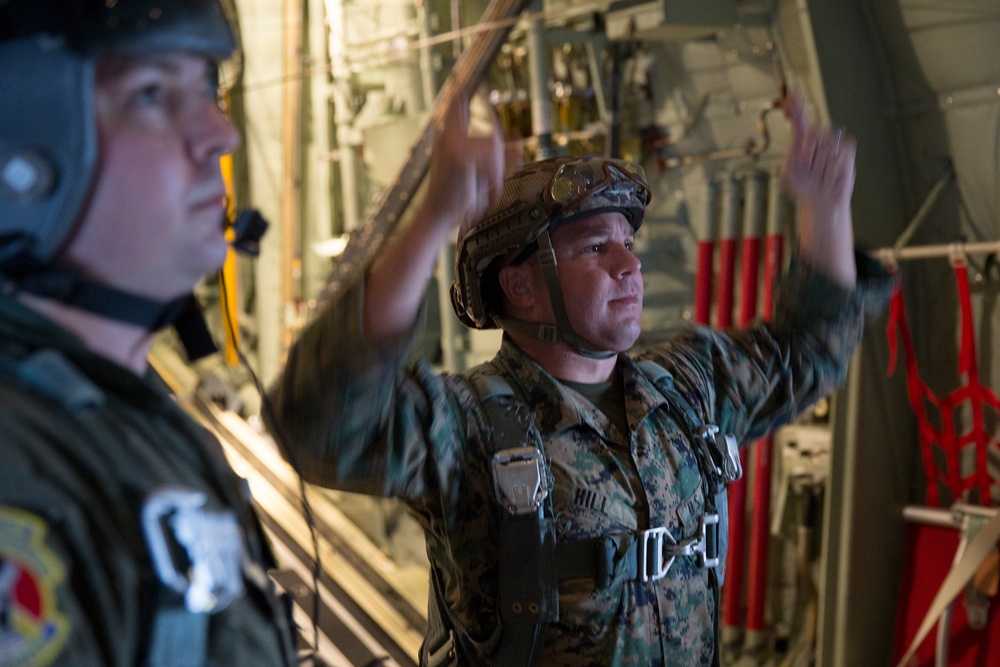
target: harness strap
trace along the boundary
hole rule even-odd
[[[441,588],[439,573],[432,566],[430,572],[430,585],[428,597],[428,625],[424,641],[420,650],[420,665],[427,667],[458,667],[458,644],[455,632],[452,628],[458,627],[451,615],[449,609],[441,602],[444,598]]]
[[[653,360],[643,360],[637,363],[648,378],[667,399],[673,415],[688,431],[695,443],[694,450],[701,474],[706,487],[705,497],[706,513],[715,513],[719,521],[718,540],[719,566],[708,570],[709,587],[714,599],[713,621],[715,640],[712,662],[712,667],[719,667],[721,663],[721,625],[720,620],[721,590],[724,583],[728,533],[728,499],[722,471],[725,466],[725,452],[714,451],[708,445],[699,424],[693,422],[690,415],[697,415],[683,394],[677,389],[669,372]],[[730,465],[735,469],[730,472],[742,477],[738,456],[735,461],[729,456]]]
[[[599,590],[620,579],[631,581],[654,581],[664,578],[676,557],[692,557],[697,559],[699,566],[714,569],[720,565],[719,540],[719,515],[706,515],[700,524],[698,533],[693,538],[676,540],[666,528],[653,528],[636,534],[624,533],[612,536],[557,543],[554,556],[556,577],[560,580],[581,578],[592,579]]]
[[[558,587],[553,561],[555,546],[555,527],[552,514],[547,467],[542,460],[542,441],[525,397],[516,397],[513,386],[488,362],[485,373],[471,372],[471,384],[478,397],[491,432],[488,444],[494,448],[493,472],[499,522],[499,576],[497,596],[497,611],[500,623],[500,634],[484,644],[473,641],[445,603],[441,584],[433,574],[429,608],[429,627],[421,653],[421,664],[431,667],[456,665],[461,653],[461,663],[486,664],[485,656],[496,653],[496,664],[502,667],[530,667],[538,663],[543,625],[558,619]],[[541,464],[536,467],[532,459],[538,459]]]
[[[554,556],[555,573],[558,580],[579,579],[593,579],[597,588],[606,588],[621,575],[631,579],[635,577],[634,541],[631,535],[623,534],[621,538],[621,545],[628,544],[625,555],[619,557],[620,548],[617,538],[613,537],[590,538],[571,542],[561,542],[556,545]],[[633,554],[633,559],[628,557],[629,552]],[[629,563],[633,566],[629,572]]]

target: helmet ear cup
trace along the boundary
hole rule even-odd
[[[25,91],[6,96],[0,108],[0,269],[8,269],[12,263],[48,263],[69,238],[89,191],[97,158],[97,136],[93,96],[93,61],[63,48],[54,47],[51,40],[35,37],[0,44],[0,91]]]
[[[52,194],[55,189],[58,175],[58,168],[54,161],[41,150],[30,149],[12,150],[0,157],[0,197],[11,200],[20,205],[28,205],[33,202],[44,200]]]

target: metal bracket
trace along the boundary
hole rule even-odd
[[[523,515],[538,511],[549,492],[546,482],[543,457],[540,451],[533,447],[519,447],[499,451],[493,456],[492,469],[496,499],[505,510],[514,515]]]

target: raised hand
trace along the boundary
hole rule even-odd
[[[785,112],[791,124],[792,141],[782,167],[782,179],[796,206],[800,252],[815,267],[847,287],[854,285],[856,271],[853,254],[853,239],[850,203],[855,180],[856,145],[853,139],[838,129],[806,123],[807,108],[800,94],[792,93],[785,99]]]
[[[805,200],[814,206],[845,206],[849,204],[854,185],[856,145],[853,139],[839,129],[807,124],[805,102],[799,94],[792,93],[785,99],[785,113],[791,124],[792,134],[792,143],[783,165],[782,174],[786,186],[796,201]]]
[[[411,328],[422,304],[425,291],[442,248],[455,228],[466,218],[477,215],[487,208],[490,192],[498,189],[503,179],[504,151],[497,123],[470,123],[470,98],[462,95],[449,109],[438,129],[431,158],[428,187],[413,221],[389,243],[368,273],[366,279],[364,323],[368,341],[375,345],[394,340]]]
[[[482,100],[473,100],[467,95],[461,95],[448,111],[439,127],[431,159],[426,209],[436,209],[435,217],[451,221],[451,227],[457,226],[463,219],[475,217],[486,208],[491,193],[501,186],[504,168],[504,152],[502,139],[492,106]],[[480,102],[475,111],[484,111],[477,115],[472,112],[473,104]]]

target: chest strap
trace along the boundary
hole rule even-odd
[[[665,577],[678,557],[694,557],[699,567],[714,569],[720,565],[719,538],[720,523],[718,514],[707,514],[700,519],[698,529],[692,538],[677,540],[666,527],[653,528],[634,534],[625,533],[613,536],[557,543],[554,555],[555,574],[558,581],[581,578],[593,579],[598,589],[606,588],[614,581],[657,581]]]

